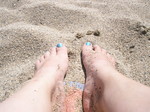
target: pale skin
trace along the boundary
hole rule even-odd
[[[97,45],[88,45],[84,44],[82,48],[82,59],[84,66],[86,70],[86,78],[85,87],[83,95],[83,106],[85,112],[150,112],[150,88],[132,80],[126,77],[120,73],[115,69],[115,59],[111,56],[105,50],[101,48]],[[64,45],[61,47],[53,47],[42,56],[36,63],[36,68],[34,77],[26,83],[24,87],[15,94],[0,104],[0,112],[52,112],[52,99],[53,93],[58,83],[63,81],[68,67],[68,60],[67,49]]]

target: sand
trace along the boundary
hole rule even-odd
[[[117,69],[125,75],[146,85],[150,86],[150,6],[150,1],[148,0],[78,0],[0,0],[0,100],[1,102],[7,98],[20,88],[24,83],[26,81],[32,78],[34,74],[34,64],[37,59],[46,51],[52,46],[54,46],[58,43],[64,43],[68,47],[69,57],[69,67],[66,78],[65,77],[65,82],[71,81],[75,81],[84,84],[85,76],[81,64],[81,47],[85,42],[89,41],[102,47],[115,57],[117,65]],[[101,33],[99,35],[92,33],[97,30]]]

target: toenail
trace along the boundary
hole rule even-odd
[[[86,45],[89,46],[92,44],[90,42],[86,42]]]
[[[57,44],[57,47],[62,47],[63,45],[64,44],[61,43]]]

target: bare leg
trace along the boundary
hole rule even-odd
[[[98,46],[97,45],[93,46],[89,43],[86,44],[88,45],[85,44],[82,49],[82,57],[85,69],[86,69],[86,81],[83,98],[84,108],[85,112],[149,112],[150,110],[150,88],[143,85],[128,78],[124,76],[115,69],[115,62],[114,58],[107,53],[104,49],[102,49]]]
[[[26,84],[23,88],[14,95],[13,96],[9,98],[1,104],[0,105],[0,112],[43,112],[51,112],[51,101],[52,93],[54,90],[56,86],[59,81],[63,81],[64,77],[65,74],[67,70],[68,64],[67,48],[64,46],[59,45],[57,48],[51,48],[51,50],[46,52],[41,58],[41,59],[36,62],[36,67],[35,76],[29,81]]]

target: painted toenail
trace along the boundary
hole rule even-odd
[[[62,47],[63,45],[64,44],[61,43],[57,44],[57,47]]]
[[[90,42],[86,42],[86,45],[89,46],[92,44]]]

